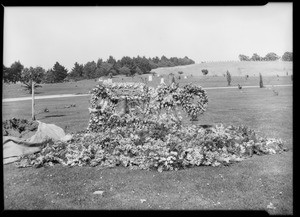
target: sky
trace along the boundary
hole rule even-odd
[[[52,68],[55,63],[59,62],[69,70],[73,68],[75,62],[82,64],[101,58],[106,61],[110,55],[117,59],[127,56],[134,57],[138,56],[152,57],[165,55],[167,57],[183,57],[187,56],[197,63],[204,61],[217,61],[238,60],[238,55],[243,54],[251,57],[254,52],[264,57],[268,52],[274,52],[280,56],[287,51],[293,51],[293,27],[293,7],[292,3],[269,3],[264,6],[204,6],[128,7],[9,7],[4,7],[4,35],[3,64],[8,67],[15,61],[19,61],[26,67],[42,66],[45,70]]]

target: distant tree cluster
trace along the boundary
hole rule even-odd
[[[21,80],[21,74],[24,68],[24,66],[19,62],[21,61],[16,61],[9,67],[5,67],[3,64],[3,81],[6,83],[10,82],[15,83]]]
[[[109,58],[104,62],[100,57],[97,62],[93,61],[90,61],[85,64],[80,64],[76,62],[70,72],[63,66],[57,62],[55,64],[52,69],[45,71],[43,68],[43,72],[40,76],[40,83],[57,83],[72,79],[75,80],[91,79],[98,78],[102,76],[111,76],[120,75],[131,76],[137,74],[145,74],[150,73],[151,70],[160,67],[170,67],[174,66],[194,64],[195,62],[187,57],[181,58],[174,57],[168,58],[166,56],[150,58],[142,57],[138,56],[132,58],[128,56],[123,57],[119,60],[116,60],[113,56],[109,56]],[[25,69],[23,65],[19,61],[14,63],[9,67],[3,66],[3,81],[7,83],[10,82],[14,83],[19,81],[23,82],[24,78],[21,73],[28,73],[28,70],[31,72],[34,70]]]
[[[291,52],[285,52],[282,57],[282,60],[285,61],[293,61],[293,53]]]
[[[272,52],[270,52],[264,57],[259,56],[257,53],[255,53],[250,57],[243,54],[240,54],[239,56],[239,60],[242,61],[275,61],[281,58],[282,61],[293,61],[293,53],[291,52],[285,52],[282,57],[278,56],[276,53]]]

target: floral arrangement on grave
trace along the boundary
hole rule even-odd
[[[114,123],[115,117],[120,117],[131,112],[136,113],[141,104],[145,104],[149,99],[148,94],[146,90],[147,88],[144,83],[135,83],[131,82],[119,83],[113,83],[103,82],[102,84],[98,84],[91,92],[92,96],[90,100],[91,107],[89,108],[90,114],[90,119],[88,127],[88,130],[95,132],[103,130],[106,126],[111,128],[110,124]]]
[[[115,83],[103,82],[102,84],[98,84],[91,92],[92,96],[90,101],[91,105],[89,109],[90,113],[90,119],[88,127],[89,131],[95,132],[103,130],[105,127],[109,127],[113,124],[119,125],[122,120],[122,116],[130,113],[133,116],[146,120],[150,114],[152,118],[154,114],[157,119],[164,113],[172,116],[176,122],[180,122],[182,118],[179,114],[178,108],[181,107],[193,121],[197,119],[198,115],[203,113],[206,110],[208,99],[206,92],[199,86],[189,84],[180,89],[179,84],[172,83],[171,85],[162,84],[156,88],[149,87],[144,83],[134,83],[130,82],[124,83]]]
[[[163,84],[156,88],[152,88],[140,83],[113,83],[103,82],[95,87],[92,91],[89,126],[88,131],[74,133],[71,141],[65,142],[59,141],[46,143],[41,152],[26,156],[20,159],[18,167],[36,166],[34,167],[49,166],[59,163],[66,166],[99,166],[104,168],[122,165],[131,169],[145,169],[150,170],[154,169],[160,172],[168,170],[175,170],[204,165],[211,166],[227,165],[250,157],[254,154],[275,154],[287,150],[282,140],[278,139],[259,137],[254,131],[243,126],[229,126],[217,125],[210,128],[205,128],[193,124],[189,125],[182,124],[180,116],[177,112],[177,108],[181,106],[193,120],[205,111],[208,101],[206,93],[202,88],[191,84],[180,88],[178,84],[167,85]],[[194,98],[198,99],[195,104]]]
[[[192,121],[196,121],[199,114],[203,114],[206,110],[208,103],[208,97],[206,92],[201,86],[197,86],[192,84],[187,84],[180,92],[180,101],[182,106],[186,113],[190,116]]]

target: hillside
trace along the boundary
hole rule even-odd
[[[203,76],[201,70],[206,68],[209,72],[208,76],[222,76],[228,70],[232,76],[243,76],[247,75],[252,76],[258,76],[259,72],[264,76],[277,76],[275,75],[284,76],[288,71],[288,75],[291,75],[293,70],[293,63],[291,62],[276,61],[272,62],[267,61],[257,62],[244,62],[237,61],[233,62],[214,62],[195,64],[183,66],[169,67],[160,68],[154,69],[150,72],[155,72],[162,75],[167,75],[171,73],[177,74],[178,71],[183,71],[184,75]]]

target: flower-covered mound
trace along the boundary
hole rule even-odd
[[[83,132],[74,134],[72,140],[67,142],[48,142],[43,148],[41,152],[34,154],[22,157],[17,164],[18,167],[25,167],[32,166],[36,167],[47,166],[51,166],[55,164],[60,164],[68,166],[99,166],[104,168],[108,167],[123,166],[132,169],[144,169],[148,170],[152,169],[160,171],[175,170],[204,165],[211,166],[227,165],[250,157],[254,154],[260,155],[265,154],[273,154],[280,153],[287,150],[280,139],[261,138],[252,130],[244,126],[226,126],[221,125],[205,128],[196,125],[184,126],[173,123],[171,117],[160,117],[160,121],[152,122],[145,122],[145,124],[133,124],[135,120],[131,119],[131,124],[118,124],[119,126],[105,129],[105,131],[96,133],[87,133]]]

